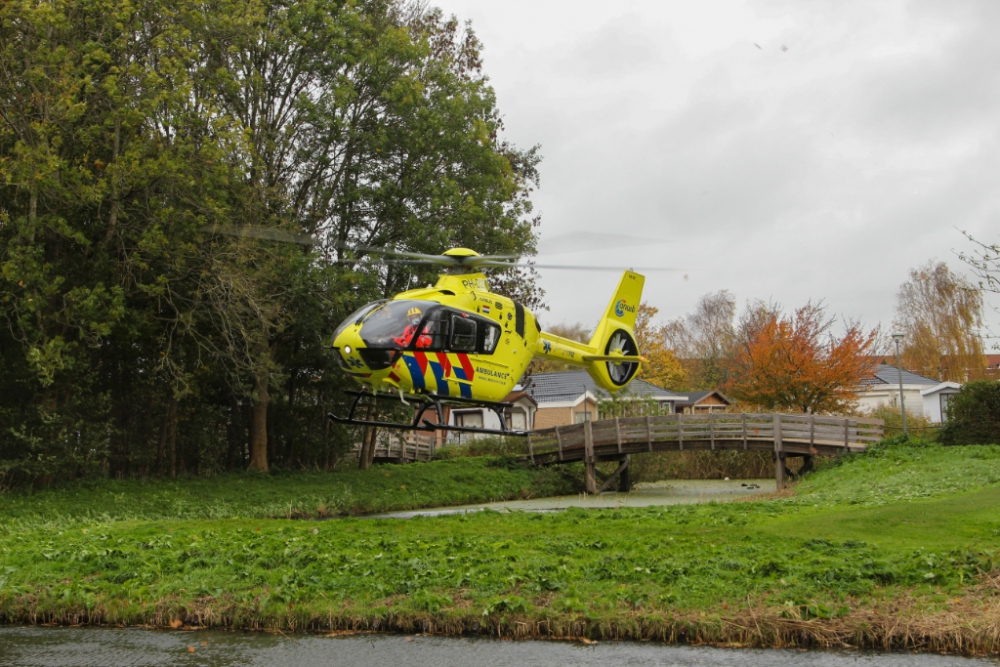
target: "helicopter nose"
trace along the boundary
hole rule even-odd
[[[366,364],[361,354],[363,344],[359,336],[354,332],[344,331],[333,342],[333,348],[338,357],[338,364],[345,370],[352,372],[361,372],[366,370]]]

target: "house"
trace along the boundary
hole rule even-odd
[[[946,410],[949,401],[952,396],[960,391],[961,385],[955,382],[946,381],[921,391],[923,411],[923,415],[929,419],[932,423],[941,423],[945,421],[947,414]]]
[[[871,377],[864,381],[858,391],[859,408],[863,410],[871,410],[881,406],[899,408],[900,382],[900,371],[894,366],[879,364]],[[909,414],[924,415],[924,404],[921,392],[941,384],[938,380],[904,370],[902,371],[903,393],[906,409]]]
[[[563,371],[533,374],[528,380],[526,390],[535,399],[537,407],[532,428],[535,430],[599,419],[598,403],[608,399],[610,394],[598,387],[586,371]],[[627,400],[653,400],[663,411],[673,413],[677,403],[688,400],[687,396],[664,390],[637,378],[631,382],[621,395]]]
[[[537,404],[535,400],[530,394],[516,386],[514,390],[501,401],[513,404],[513,407],[504,410],[504,418],[509,428],[518,431],[529,430],[534,421]],[[492,410],[480,407],[465,408],[453,406],[449,408],[448,423],[456,426],[492,429],[501,429],[500,421],[496,413]]]
[[[986,379],[1000,380],[1000,354],[986,354]]]
[[[718,412],[724,412],[733,402],[720,391],[716,390],[704,391],[686,392],[687,400],[676,403],[675,408],[677,412],[687,414],[700,414]]]

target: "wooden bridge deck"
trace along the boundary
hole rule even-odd
[[[789,457],[838,454],[864,451],[867,445],[884,437],[882,420],[779,414],[735,414],[715,413],[691,415],[678,414],[605,420],[534,431],[528,437],[527,454],[520,459],[540,465],[573,461],[585,461],[588,471],[588,491],[597,492],[605,487],[597,487],[593,465],[601,461],[618,461],[622,464],[613,476],[626,471],[630,454],[655,451],[724,450],[768,451],[774,453],[778,486],[783,486],[786,474],[784,459]]]

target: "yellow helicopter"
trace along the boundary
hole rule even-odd
[[[355,397],[346,418],[330,413],[327,418],[341,424],[420,430],[444,430],[511,435],[525,435],[508,427],[503,411],[513,406],[503,402],[536,356],[586,368],[597,385],[612,393],[622,389],[634,378],[642,361],[633,331],[645,277],[626,269],[589,343],[585,344],[543,332],[534,315],[519,303],[490,291],[484,268],[510,267],[506,256],[482,256],[468,248],[453,248],[440,255],[400,252],[388,253],[403,258],[395,263],[433,263],[451,270],[440,275],[435,285],[403,292],[390,299],[369,303],[351,314],[332,334],[332,347],[342,369],[362,385],[362,390],[347,392]],[[359,419],[354,416],[365,398],[415,403],[413,422],[403,423]],[[457,426],[444,423],[444,406],[482,406],[495,411],[501,426],[499,430]],[[433,408],[437,422],[424,417]]]

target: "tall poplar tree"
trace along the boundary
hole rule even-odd
[[[953,273],[944,262],[930,262],[910,271],[910,279],[901,286],[897,295],[896,324],[905,334],[903,353],[903,360],[907,368],[938,379],[963,382],[984,377],[986,364],[981,336],[983,301],[980,291],[964,277]]]

